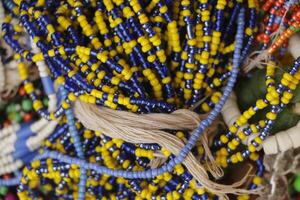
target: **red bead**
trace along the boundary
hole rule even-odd
[[[281,15],[282,17],[282,12],[279,10],[278,9],[275,13],[276,15],[280,17]]]
[[[274,30],[272,26],[266,26],[265,30],[266,29],[267,30],[271,30],[269,31]]]
[[[276,6],[280,7],[282,3],[280,1],[276,1],[275,4]]]
[[[24,122],[30,122],[32,119],[32,114],[30,113],[26,113],[23,117]]]
[[[10,179],[10,175],[9,174],[5,174],[3,177],[5,180]]]
[[[273,7],[270,11],[271,14],[275,14],[276,12],[276,11]]]
[[[10,119],[9,121],[8,119],[4,121],[3,124],[4,127],[7,127],[11,124]]]
[[[279,24],[273,24],[272,27],[273,32],[274,31],[278,29],[279,28]]]
[[[24,96],[26,93],[26,92],[23,86],[21,87],[20,87],[18,92],[20,96]]]
[[[270,10],[268,9],[272,6],[273,2],[272,0],[270,1],[266,1],[266,2],[262,7],[263,10],[265,11]]]
[[[261,42],[261,35],[258,35],[257,37],[257,41]]]
[[[260,41],[264,43],[265,44],[269,42],[270,38],[270,36],[264,33],[263,33],[259,35],[260,39]]]

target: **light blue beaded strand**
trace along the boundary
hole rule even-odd
[[[76,152],[79,158],[84,159],[84,154],[77,129],[75,125],[74,112],[73,114],[72,108],[69,108],[65,110],[65,112],[66,116],[70,134],[74,141],[74,144]],[[78,195],[78,200],[84,200],[85,198],[85,190],[87,178],[86,169],[85,171],[82,167],[80,170],[80,177]],[[67,92],[64,87],[65,86],[61,86],[59,89],[62,99],[66,99],[67,97]]]

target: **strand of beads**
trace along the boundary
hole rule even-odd
[[[264,23],[257,37],[257,42],[260,47],[257,51],[258,55],[253,60],[249,59],[251,61],[245,64],[245,71],[249,71],[255,67],[263,61],[263,60],[268,61],[276,52],[279,49],[280,52],[285,52],[286,47],[287,49],[289,39],[299,31],[299,7],[295,5],[297,2],[292,0],[290,1],[281,0],[283,1],[274,2],[266,1],[262,7],[263,11]]]
[[[68,121],[69,131],[74,141],[74,144],[76,152],[79,157],[79,158],[84,159],[84,153],[80,142],[80,138],[77,131],[75,124],[74,116],[72,111],[69,107],[69,109],[66,109],[65,113]],[[81,169],[80,172],[80,178],[78,194],[78,199],[81,200],[85,199],[85,191],[86,179],[87,179],[86,175],[86,171],[83,169]],[[66,90],[62,87],[60,88],[61,92],[62,98],[65,99],[67,95],[67,94]],[[70,105],[66,105],[64,107],[66,108]]]
[[[34,9],[29,9],[29,7],[28,6],[26,6],[25,2],[24,4],[22,4],[23,7],[26,8],[26,10],[30,10],[32,12],[32,14],[34,17],[37,17],[41,15],[39,14],[40,13],[34,10]],[[42,22],[38,24],[42,26],[43,25],[46,28],[45,26],[46,26],[47,23],[46,22],[50,20],[47,20],[45,19],[45,21],[43,22],[43,24],[42,24]],[[151,75],[151,77],[153,77],[153,75],[150,74],[153,74],[153,73],[151,73],[149,74],[150,71],[148,70],[145,71],[146,74],[147,74],[147,77],[149,75],[150,76]],[[85,68],[84,72],[87,74],[90,74],[89,77],[94,77],[95,75],[92,75],[91,73],[87,73],[88,71],[86,71],[86,68],[87,66]],[[38,57],[40,57],[40,58],[42,57],[40,53],[39,56],[35,56],[35,57],[33,57],[34,60],[38,59]],[[79,48],[76,48],[76,51],[83,51],[83,48],[80,48],[80,49]],[[87,55],[84,57],[89,56],[90,57],[90,56],[93,56],[93,51],[91,53],[89,53],[90,55]],[[51,57],[51,55],[53,56],[53,55],[56,55],[57,56],[55,53],[55,52],[51,53],[50,57]],[[215,103],[219,97],[219,95],[214,96],[218,98],[215,100]],[[88,52],[89,50],[88,49],[85,49],[84,51]],[[65,50],[71,50],[71,51],[75,51],[71,49],[65,49]],[[104,9],[102,4],[102,7],[100,5],[101,9]],[[61,53],[63,51],[63,48],[61,48]],[[49,33],[47,34],[47,36],[49,38]],[[101,55],[103,55],[104,56],[103,54],[100,55],[99,53],[99,57],[101,57]],[[64,18],[60,18],[60,20],[64,19]],[[218,39],[214,39],[215,42],[215,40],[218,41]],[[152,82],[158,82],[153,80]],[[35,15],[34,13],[39,13]],[[49,56],[47,51],[47,56]],[[80,56],[78,57],[82,57],[83,55]],[[58,54],[60,53],[57,51]],[[41,17],[41,19],[44,19]],[[144,66],[145,63],[142,66]],[[168,78],[166,78],[166,81]],[[166,87],[169,87],[169,86],[166,86]],[[43,25],[44,23],[45,25]],[[190,30],[191,28],[189,28]],[[57,35],[55,33],[54,34]],[[29,58],[30,56],[28,56]],[[92,63],[90,65],[91,66]],[[222,8],[222,5],[221,8]],[[60,12],[61,12],[61,9]],[[25,15],[25,12],[24,12]],[[216,48],[216,47],[213,47]],[[96,66],[96,65],[93,65]],[[151,84],[151,81],[150,81]],[[25,55],[25,54],[23,53]]]
[[[4,40],[14,49],[16,59],[19,63],[20,77],[37,113],[43,118],[50,121],[52,129],[46,126],[47,133],[38,134],[38,138],[25,140],[37,148],[43,138],[45,152],[23,170],[23,175],[18,190],[20,199],[38,198],[50,194],[58,198],[75,199],[95,199],[99,198],[122,199],[126,197],[140,199],[205,199],[225,193],[217,184],[217,189],[207,187],[200,177],[195,177],[181,164],[189,152],[198,150],[204,164],[207,159],[202,146],[196,142],[202,133],[216,118],[233,87],[237,75],[238,67],[249,52],[256,33],[258,8],[256,1],[211,1],[203,0],[195,1],[183,0],[173,5],[166,1],[108,0],[101,1],[93,0],[87,2],[78,0],[70,1],[34,1],[17,0],[5,2],[11,14],[7,15],[2,27]],[[207,97],[195,111],[203,113],[211,111],[206,119],[200,125],[191,136],[186,132],[166,130],[185,141],[186,145],[178,155],[171,155],[167,148],[154,144],[133,144],[114,138],[109,138],[105,134],[85,129],[74,117],[71,109],[72,101],[78,100],[97,105],[141,114],[156,112],[168,113],[182,107],[187,108],[195,106],[203,97]],[[264,108],[269,101],[272,107],[265,123],[249,126],[252,132],[262,131],[260,136],[265,138],[276,115],[283,108],[279,103],[287,104],[297,80],[292,75],[284,75],[283,83],[275,88],[272,67],[268,67],[268,75],[266,82],[268,86],[267,100],[259,100],[256,106],[248,110],[236,123],[239,127],[231,127],[230,131],[234,132],[259,110]],[[34,85],[30,80],[28,74],[29,63],[34,63],[38,68],[45,92],[49,99],[48,112],[37,95]],[[242,161],[244,154],[257,161],[257,177],[262,175],[261,159],[254,153],[238,153],[222,157],[224,153],[223,149],[217,153],[217,160],[224,166],[229,162]],[[225,142],[233,154],[239,140],[234,139],[233,133],[229,133]],[[57,102],[52,80],[58,85],[63,85],[60,97],[61,104],[55,109]],[[20,38],[21,33],[30,36],[30,45],[21,45]],[[255,178],[250,190],[259,184],[259,178]],[[13,27],[14,20],[20,22],[20,29]],[[293,34],[297,25],[297,20],[291,24]],[[260,139],[255,139],[252,145],[256,146]],[[161,162],[151,169],[155,162]],[[255,148],[250,145],[249,152]],[[278,7],[286,4],[279,2]],[[278,88],[283,91],[275,93]],[[280,38],[279,46],[284,38]],[[278,17],[284,16],[279,12]],[[291,86],[290,90],[284,86]],[[289,31],[285,36],[291,35]],[[233,39],[232,34],[237,34]]]
[[[243,12],[241,12],[238,22],[239,26],[237,34],[237,44],[234,56],[232,75],[230,79],[229,78],[229,83],[225,90],[225,91],[220,101],[214,110],[210,114],[206,120],[205,124],[202,124],[198,130],[194,133],[193,137],[189,141],[187,146],[182,151],[179,156],[171,160],[167,165],[162,168],[139,172],[132,172],[128,171],[114,170],[114,171],[109,168],[99,167],[95,170],[98,172],[115,176],[129,178],[148,178],[156,176],[161,174],[165,172],[171,172],[173,167],[181,162],[188,152],[191,150],[205,126],[209,125],[217,115],[219,111],[218,110],[224,103],[230,92],[236,77],[237,72],[237,68],[239,61],[239,53],[237,53],[241,50],[241,46],[243,27]],[[80,162],[76,162],[73,158],[61,157],[63,162],[80,164]],[[56,157],[56,153],[50,154],[45,153],[41,158],[44,156],[48,157],[54,156],[54,158],[58,158],[63,155]],[[86,164],[84,166],[82,162],[81,168],[89,166],[90,165]],[[143,156],[143,152],[137,153],[137,150],[135,154],[139,154]],[[28,177],[29,180],[35,177]],[[27,187],[23,186],[22,185],[22,189]]]
[[[277,113],[286,105],[287,105],[292,97],[292,92],[296,87],[299,81],[298,79],[299,57],[294,63],[293,67],[290,68],[289,72],[284,73],[282,78],[278,86],[274,86],[274,80],[270,79],[274,73],[274,63],[267,66],[267,77],[266,81],[268,94],[267,92],[265,100],[258,100],[255,106],[251,107],[248,111],[244,112],[240,118],[230,127],[230,134],[227,136],[234,136],[231,134],[236,134],[239,128],[243,126],[259,109],[263,109],[270,105],[272,109],[266,115],[267,120],[263,123],[258,124],[256,125],[264,131],[258,136],[261,140],[265,139],[270,129],[273,122],[276,118]],[[245,152],[243,156],[250,155],[250,152],[254,152],[261,142],[259,139],[255,139],[255,141],[252,141],[249,147],[249,152]],[[238,140],[239,142],[244,139],[244,135],[249,135],[249,131],[257,132],[256,128],[254,127],[250,129],[245,128],[243,133],[237,135],[239,139]],[[229,149],[225,150],[228,151],[235,150],[237,146],[238,144],[232,146],[234,143],[224,140],[220,143],[228,144]],[[252,115],[249,112],[253,110],[254,111]],[[235,148],[229,148],[234,146]]]
[[[294,63],[294,65],[290,68],[289,72],[285,72],[280,82],[276,85],[273,78],[275,70],[274,69],[275,63],[271,63],[267,66],[266,77],[267,93],[265,99],[257,100],[256,105],[245,111],[242,116],[237,119],[230,128],[230,132],[226,135],[221,136],[218,143],[222,145],[226,144],[226,147],[220,147],[220,149],[217,153],[217,159],[225,168],[228,163],[236,163],[244,161],[245,158],[249,157],[255,161],[259,156],[254,152],[259,151],[262,143],[268,135],[278,113],[288,104],[290,100],[293,96],[292,92],[296,87],[299,82],[299,57]],[[266,115],[266,119],[255,124],[251,124],[243,127],[251,117],[260,109],[266,109],[268,105],[270,107],[270,111]],[[242,145],[244,150],[240,149],[242,140],[251,135],[254,134],[252,138],[246,146]],[[252,115],[249,113],[253,110],[254,111]]]

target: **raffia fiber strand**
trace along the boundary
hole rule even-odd
[[[184,146],[184,143],[177,137],[169,133],[161,130],[184,130],[191,131],[198,127],[198,125],[201,119],[205,118],[204,116],[200,116],[196,113],[186,109],[181,109],[169,114],[160,113],[140,114],[136,114],[125,111],[120,111],[85,103],[77,100],[74,106],[75,115],[84,126],[90,130],[99,131],[112,138],[118,138],[131,143],[156,143],[169,150],[172,154],[177,155]],[[200,162],[199,163],[192,153],[189,153],[183,163],[196,180],[200,182],[204,188],[218,195],[224,199],[228,198],[225,194],[259,194],[261,190],[250,190],[236,188],[243,184],[248,177],[250,170],[248,172],[242,180],[230,185],[225,185],[219,184],[210,180],[206,170]],[[223,170],[217,166],[219,171],[218,173]],[[208,146],[204,148],[208,151]]]

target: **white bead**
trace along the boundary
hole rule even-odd
[[[0,152],[0,156],[2,156],[6,155],[15,151],[15,146],[13,145],[9,145],[1,151]]]
[[[55,111],[57,106],[57,98],[55,94],[52,94],[48,95],[49,100],[48,107],[48,111],[51,112]]]
[[[45,119],[43,118],[39,120],[32,124],[30,128],[33,133],[35,134],[40,131],[43,127],[47,125],[48,121]]]
[[[39,147],[42,141],[48,137],[54,130],[58,123],[57,121],[50,121],[47,125],[47,126],[42,129],[37,135],[29,138],[26,142],[26,146],[32,151]]]
[[[300,51],[299,47],[300,41],[300,37],[296,34],[292,36],[289,40],[288,50],[292,55],[295,59],[299,57],[300,55]]]

